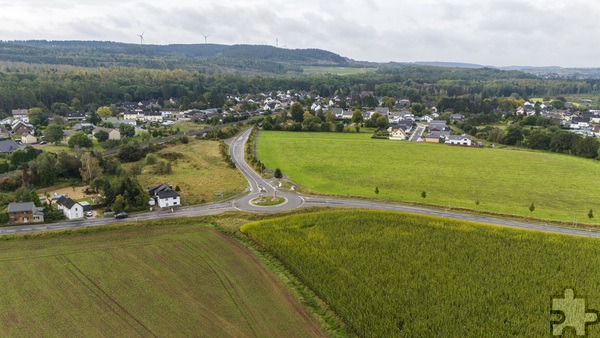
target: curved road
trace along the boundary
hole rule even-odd
[[[234,200],[226,202],[219,202],[178,208],[176,212],[161,211],[133,215],[129,218],[119,220],[112,218],[89,219],[48,224],[24,225],[9,226],[0,228],[0,235],[29,232],[67,229],[110,224],[120,222],[142,221],[159,218],[188,217],[220,214],[227,211],[239,210],[253,212],[277,212],[295,209],[304,206],[313,206],[347,208],[361,208],[396,211],[490,224],[500,226],[570,235],[600,238],[600,232],[595,230],[582,229],[553,225],[547,225],[543,223],[481,215],[432,208],[357,199],[303,195],[287,191],[281,191],[274,187],[274,180],[265,180],[250,168],[244,159],[245,144],[251,131],[249,128],[229,142],[231,158],[248,181],[247,194]],[[286,202],[280,205],[268,207],[255,206],[250,201],[261,195],[277,195],[285,198]]]

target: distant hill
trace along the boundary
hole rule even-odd
[[[555,66],[538,67],[530,66],[510,66],[508,67],[504,67],[498,68],[504,70],[517,70],[532,74],[544,78],[556,78],[579,79],[600,79],[600,68],[566,68]]]
[[[0,42],[0,61],[21,62],[36,64],[45,64],[68,65],[86,67],[100,67],[121,66],[155,68],[212,69],[216,67],[222,70],[230,70],[273,73],[302,72],[302,66],[316,65],[349,66],[347,59],[335,53],[318,49],[286,49],[263,45],[244,45],[194,44],[156,45],[132,44],[104,41],[61,41],[30,40],[26,41],[16,41]]]
[[[430,61],[428,62],[415,62],[413,63],[417,65],[430,66],[440,67],[453,68],[466,68],[470,69],[489,68],[493,68],[495,67],[469,63],[451,62]]]

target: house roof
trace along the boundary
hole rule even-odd
[[[435,131],[426,135],[425,138],[437,138],[446,137],[450,135],[450,132],[448,131]]]
[[[166,198],[170,198],[179,197],[180,195],[169,186],[164,183],[154,187],[148,188],[148,193],[152,196],[156,196],[160,198],[161,199]]]
[[[463,140],[465,139],[472,140],[472,137],[470,135],[464,134],[462,135],[452,135],[448,136],[448,139],[451,140]]]
[[[162,191],[157,193],[156,196],[160,199],[173,198],[180,197],[180,196],[176,191],[172,190],[167,190],[169,191]]]
[[[8,213],[25,212],[33,212],[36,208],[34,203],[32,202],[20,202],[18,203],[10,203],[8,206]]]
[[[79,204],[79,203],[73,200],[68,197],[64,196],[63,196],[57,200],[57,204],[61,205],[69,209],[71,209],[74,205]]]
[[[20,149],[20,146],[13,140],[9,140],[11,139],[7,140],[0,141],[0,153],[11,153],[18,149]]]

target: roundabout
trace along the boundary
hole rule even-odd
[[[261,196],[251,200],[250,202],[252,205],[264,207],[274,206],[283,204],[287,202],[287,199],[283,197],[275,196]]]

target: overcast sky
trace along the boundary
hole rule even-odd
[[[0,40],[40,39],[51,40],[106,40],[139,44],[138,34],[143,32],[146,44],[203,43],[205,38],[200,33],[209,34],[208,42],[223,44],[264,44],[275,45],[278,38],[279,47],[325,49],[356,60],[413,62],[418,61],[442,61],[463,62],[497,66],[520,65],[578,67],[600,67],[600,50],[595,39],[600,39],[600,1],[574,0],[566,1],[544,0],[324,0],[271,1],[243,0],[204,1],[200,0],[149,0],[143,1],[115,0],[30,0],[8,1],[0,0]]]

